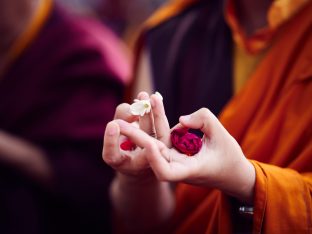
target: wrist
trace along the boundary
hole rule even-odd
[[[240,178],[241,178],[239,187],[238,185],[237,188],[237,193],[238,191],[236,198],[247,205],[253,205],[254,190],[256,177],[255,169],[248,159],[244,158],[243,168],[240,172]]]
[[[131,175],[118,172],[116,174],[115,180],[118,181],[119,185],[123,187],[128,187],[128,186],[132,188],[134,187],[138,187],[151,185],[157,183],[158,181],[153,172],[150,168],[147,169],[135,175]]]
[[[156,179],[155,176],[146,178],[129,176],[123,174],[119,174],[115,178],[111,186],[111,197],[113,206],[115,213],[119,218],[119,220],[124,226],[127,231],[125,232],[134,233],[150,233],[161,226],[166,224],[167,221],[174,211],[175,203],[174,195],[168,182],[161,182]]]
[[[242,161],[235,166],[236,170],[234,170],[228,180],[228,186],[222,189],[224,192],[235,198],[244,204],[249,205],[253,205],[254,190],[256,177],[255,169],[253,165],[249,162],[249,160],[244,157]]]
[[[241,201],[246,203],[246,205],[253,205],[254,191],[256,176],[255,168],[254,167],[249,160],[245,158],[246,169],[244,171],[244,176],[241,178],[243,178],[241,182],[241,188],[239,192],[241,192],[239,194],[240,196],[238,197]]]

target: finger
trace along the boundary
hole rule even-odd
[[[132,115],[130,111],[130,105],[127,103],[121,103],[123,104],[119,104],[116,109],[114,119],[122,119],[128,122],[133,122],[138,120],[138,116]]]
[[[157,95],[153,94],[150,99],[151,103],[153,116],[154,120],[154,125],[157,136],[157,139],[161,141],[166,145],[169,147],[171,146],[170,135],[170,128],[168,120],[166,116],[164,106],[161,98]]]
[[[189,115],[183,116],[181,116],[179,120],[182,125],[189,128],[196,129],[200,129],[204,134],[209,136],[213,134],[220,125],[221,125],[217,118],[206,108],[201,108],[201,109]]]
[[[155,136],[155,131],[153,121],[153,117],[151,111],[150,113],[146,113],[144,116],[140,116],[139,119],[139,125],[140,129],[141,129],[149,135],[154,136]],[[149,100],[149,95],[145,92],[140,92],[138,95],[138,99],[141,100]]]
[[[119,143],[120,129],[118,124],[117,124],[113,121],[112,121],[107,124],[105,131],[102,155],[104,161],[109,165],[114,168],[120,166],[124,160],[124,157],[120,154]]]
[[[172,128],[171,127],[171,131],[177,128],[183,128],[187,126],[180,124],[182,123],[179,123],[177,124]]]
[[[123,120],[118,119],[114,121],[117,125],[118,124],[120,130],[120,134],[124,135],[125,136],[130,139],[133,143],[142,148],[144,148],[148,147],[149,144],[156,144],[152,142],[154,141],[152,140],[156,140],[150,136],[145,132],[141,129],[138,128],[132,124],[127,122]]]
[[[159,141],[157,143],[157,147],[150,148],[146,149],[147,157],[147,159],[154,173],[158,179],[158,180],[163,181],[173,181],[173,176],[170,164],[171,158],[169,150],[167,146],[163,143]]]
[[[122,120],[116,120],[115,122],[119,125],[120,129],[120,133],[126,136],[131,139],[131,141],[137,145],[145,150],[145,154],[153,170],[157,177],[161,180],[166,180],[171,177],[170,166],[168,162],[170,160],[168,152],[168,149],[165,144],[150,136],[146,133],[140,129],[136,128],[130,124]]]

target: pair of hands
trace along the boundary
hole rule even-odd
[[[207,109],[203,108],[189,115],[180,117],[179,122],[174,128],[184,127],[201,130],[204,134],[203,139],[203,145],[200,151],[192,157],[188,157],[171,147],[170,134],[171,131],[166,117],[162,100],[156,94],[149,97],[147,93],[142,92],[138,96],[139,100],[146,99],[150,99],[152,110],[149,114],[139,117],[131,115],[129,110],[130,105],[125,103],[118,106],[116,110],[115,119],[107,125],[104,137],[103,159],[106,163],[125,176],[136,178],[145,177],[151,169],[153,173],[160,181],[184,182],[196,185],[212,187],[220,189],[244,202],[252,203],[254,183],[255,183],[255,172],[253,166],[245,157],[239,145],[235,140],[226,130],[214,115]],[[139,147],[134,151],[122,151],[119,144],[124,140],[124,136],[128,138]]]

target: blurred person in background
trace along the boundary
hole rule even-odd
[[[110,233],[110,208],[107,190],[114,172],[101,163],[101,147],[104,126],[113,116],[115,107],[122,99],[124,87],[129,80],[129,62],[123,44],[103,25],[93,20],[75,17],[71,15],[50,0],[0,0],[0,7],[0,208],[0,234],[19,233]]]
[[[104,140],[103,159],[118,172],[111,187],[112,200],[119,219],[119,227],[123,226],[131,233],[311,233],[312,223],[312,130],[312,110],[310,106],[312,91],[312,1],[305,0],[265,1],[232,0],[224,1],[192,0],[173,0],[148,21],[139,40],[136,79],[133,84],[132,97],[136,96],[139,91],[144,90],[150,94],[157,90],[163,95],[164,107],[159,97],[141,92],[136,98],[151,100],[152,112],[142,117],[130,115],[129,104],[122,104],[116,110],[116,119],[107,125]],[[172,147],[170,139],[170,127],[178,122],[177,128],[182,127],[201,130],[204,134],[201,151],[191,157],[180,153]],[[125,136],[141,148],[127,152],[120,150],[120,142]],[[140,129],[128,123],[138,119]],[[173,192],[171,184],[178,182]]]
[[[112,28],[115,33],[121,37],[127,42],[131,44],[135,36],[133,35],[140,27],[143,22],[160,6],[168,0],[130,0],[132,1],[124,0],[56,0],[70,10],[75,12],[79,14],[87,15],[96,17]]]

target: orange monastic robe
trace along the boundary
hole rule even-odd
[[[251,159],[256,169],[256,182],[254,203],[255,211],[253,219],[253,230],[256,234],[261,231],[265,233],[312,233],[312,202],[311,198],[312,188],[312,110],[311,106],[312,96],[312,2],[310,1],[301,11],[281,27],[269,52],[241,92],[231,101],[220,116],[220,120],[241,146],[246,156]]]
[[[295,15],[281,26],[275,35],[273,44],[253,75],[244,87],[227,105],[220,116],[220,120],[226,128],[235,138],[241,146],[246,156],[250,159],[256,170],[256,183],[255,187],[253,223],[252,227],[253,233],[312,233],[312,104],[312,0]],[[230,198],[219,191],[182,184],[177,186],[177,205],[175,223],[175,233],[233,233],[233,215],[239,215],[233,208]],[[150,27],[156,25],[188,6],[193,1],[173,1],[170,5],[150,20],[146,26]]]

